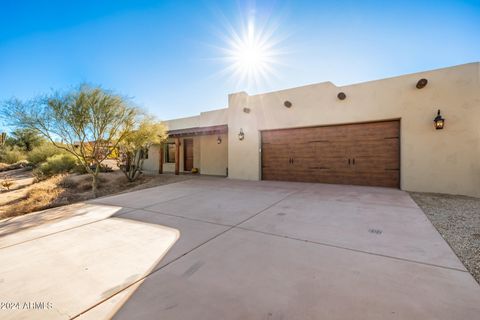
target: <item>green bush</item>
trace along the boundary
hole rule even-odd
[[[25,159],[26,158],[25,153],[20,150],[16,148],[11,149],[7,147],[6,148],[2,148],[2,150],[0,150],[0,162],[6,163],[9,164],[13,164]]]
[[[86,168],[81,164],[77,164],[73,169],[72,172],[78,174],[86,174],[87,172]]]
[[[57,154],[50,157],[44,162],[39,165],[34,171],[35,176],[40,179],[42,178],[51,176],[56,174],[65,173],[72,171],[73,169],[77,167],[77,159],[72,155],[64,153],[66,154]]]
[[[54,146],[53,144],[49,143],[45,143],[35,148],[31,151],[29,152],[27,156],[27,160],[31,163],[37,165],[47,160],[47,158],[51,157],[58,154],[65,154],[66,152]]]

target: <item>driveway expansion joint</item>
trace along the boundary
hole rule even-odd
[[[139,210],[143,210],[146,208],[147,208],[160,204],[181,199],[186,197],[190,197],[193,195],[201,193],[204,190],[199,190],[201,191],[196,191],[186,195],[184,195],[174,198],[153,203],[146,205],[148,206],[143,207],[139,207],[135,208],[126,206],[120,206],[123,207],[130,208]],[[108,205],[112,206],[112,204],[99,201],[91,201],[87,203],[94,204]],[[124,194],[119,194],[122,195]],[[118,195],[113,195],[116,196]]]
[[[445,266],[419,261],[398,257],[381,254],[362,250],[342,246],[321,242],[313,241],[306,239],[297,238],[286,235],[281,235],[273,233],[262,231],[255,230],[239,226],[234,227],[234,228],[243,230],[253,232],[275,237],[284,238],[291,240],[305,242],[317,245],[323,246],[360,253],[391,259],[412,263],[424,265],[439,268],[468,273],[468,270],[464,270],[452,267]]]

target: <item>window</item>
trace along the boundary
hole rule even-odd
[[[167,143],[165,146],[165,162],[168,163],[175,163],[175,143]]]

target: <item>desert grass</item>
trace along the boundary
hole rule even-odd
[[[65,192],[65,189],[60,185],[64,178],[63,174],[43,181],[34,184],[29,187],[23,197],[24,198],[17,199],[8,203],[1,208],[0,215],[1,218],[16,216],[31,212],[45,209],[68,203],[62,200],[62,196]]]
[[[91,176],[87,174],[62,174],[42,180],[22,189],[16,197],[9,197],[7,201],[0,201],[0,219],[18,216],[28,213],[75,203],[88,200],[93,198],[91,186],[92,180]],[[99,178],[99,187],[98,192],[99,196],[103,196],[143,189],[190,179],[190,176],[160,175],[141,175],[135,182],[128,182],[121,171],[117,170],[116,171],[107,173],[100,173]],[[6,197],[9,193],[0,193],[0,197]]]

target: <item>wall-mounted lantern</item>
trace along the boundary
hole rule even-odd
[[[423,78],[419,80],[418,81],[416,85],[417,90],[418,89],[422,89],[423,88],[427,85],[428,81],[427,79]]]
[[[445,119],[441,116],[440,111],[439,109],[437,115],[434,119],[434,125],[435,129],[439,130],[444,128]]]
[[[249,112],[250,114],[250,108],[246,107],[244,107],[243,110],[243,112],[248,114]]]
[[[346,98],[346,94],[344,92],[340,92],[337,94],[337,98],[340,100],[344,100]]]
[[[284,106],[287,108],[291,108],[292,107],[292,103],[290,101],[286,100],[285,102],[284,100]]]
[[[241,142],[243,139],[244,141],[245,135],[242,128],[241,127],[239,134],[238,133],[238,138]]]
[[[222,140],[220,136],[218,136],[217,139],[217,144],[221,144],[222,142]]]

